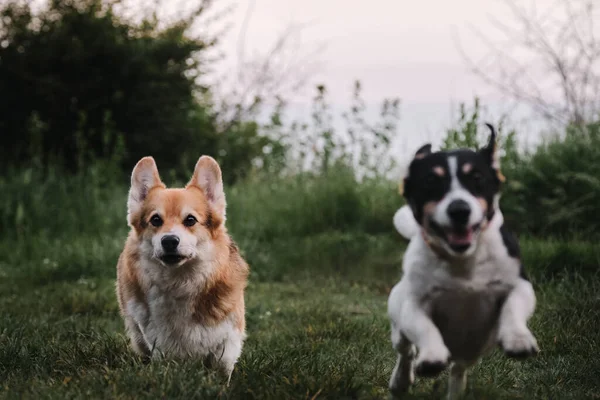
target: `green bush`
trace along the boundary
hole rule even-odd
[[[536,235],[567,237],[572,236],[588,237],[597,236],[600,231],[600,165],[600,124],[589,124],[587,134],[568,135],[562,140],[553,140],[537,148],[531,155],[524,157],[518,168],[514,168],[507,176],[512,182],[505,194],[505,199],[510,199],[511,211],[515,223],[519,225],[520,230]]]
[[[176,24],[160,30],[156,21],[146,19],[139,24],[134,24],[118,16],[113,5],[99,0],[52,0],[39,12],[34,12],[27,3],[10,1],[1,8],[2,28],[0,32],[0,92],[11,94],[0,99],[2,139],[2,164],[28,164],[32,158],[40,158],[43,163],[56,162],[74,171],[86,165],[95,158],[108,159],[121,140],[126,164],[130,164],[145,155],[152,154],[166,165],[176,166],[179,158],[191,147],[203,146],[214,149],[213,131],[207,111],[199,107],[194,97],[195,85],[192,77],[185,74],[199,73],[197,65],[187,66],[192,55],[202,53],[212,45],[210,39],[189,38],[186,24]],[[39,127],[35,135],[30,128],[32,123]]]
[[[220,128],[208,88],[198,83],[208,68],[210,57],[207,52],[215,46],[216,38],[191,34],[198,22],[204,21],[208,2],[202,2],[197,9],[168,24],[160,24],[151,8],[139,23],[128,20],[118,12],[121,1],[85,0],[51,0],[38,11],[33,11],[28,2],[10,0],[0,5],[0,104],[0,167],[40,165],[59,165],[74,173],[99,160],[116,160],[127,172],[142,156],[153,155],[162,168],[184,172],[202,154],[209,154],[226,164],[231,171],[227,176],[231,181],[242,176],[259,160],[268,165],[270,156],[263,151],[265,146],[277,147],[277,143],[259,135],[256,124],[236,120]]]
[[[18,170],[11,170],[4,176],[0,176],[0,213],[0,236],[17,236],[24,239],[36,235],[52,237],[64,237],[91,234],[99,232],[124,232],[126,209],[127,182],[121,175],[119,169],[105,164],[98,164],[74,174],[67,174],[59,168],[48,168],[42,172],[37,167]]]

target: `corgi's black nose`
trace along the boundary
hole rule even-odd
[[[163,248],[166,252],[174,252],[177,248],[180,240],[179,240],[178,236],[174,235],[164,235],[161,240],[161,244]]]
[[[461,199],[457,199],[452,201],[448,206],[447,213],[451,221],[455,225],[463,226],[467,225],[470,216],[471,210],[469,205],[466,201]]]

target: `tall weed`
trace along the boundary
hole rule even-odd
[[[36,168],[29,168],[10,171],[0,178],[0,236],[14,236],[23,238],[32,235],[64,236],[116,232],[122,231],[125,224],[126,179],[117,168],[105,163],[98,163],[74,175],[64,173],[61,169],[50,167],[43,170]]]
[[[274,177],[254,176],[242,182],[226,187],[229,227],[235,234],[261,241],[267,241],[283,237],[300,237],[332,231],[376,233],[391,232],[391,216],[401,201],[392,182],[379,179],[364,179],[361,183],[357,182],[352,169],[343,165],[335,165],[325,174],[301,173],[290,176]],[[0,200],[0,236],[16,235],[21,237],[37,234],[56,236],[108,234],[122,233],[127,229],[125,220],[128,179],[115,168],[105,165],[98,164],[75,175],[67,174],[53,168],[42,171],[32,168],[17,170],[0,178],[0,192],[4,193]],[[166,171],[162,175],[167,185],[181,186],[182,182],[171,179],[173,175]]]

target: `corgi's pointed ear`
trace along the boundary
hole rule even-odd
[[[430,144],[425,144],[425,145],[418,149],[416,153],[415,154],[414,159],[421,159],[427,156],[427,155],[431,154],[432,150],[432,145]]]
[[[488,163],[495,172],[500,182],[504,182],[505,178],[501,172],[500,167],[500,163],[497,146],[497,137],[496,132],[493,125],[487,122],[486,125],[490,130],[490,134],[487,145],[480,150],[480,152],[485,158]]]
[[[203,192],[208,200],[214,211],[224,218],[226,205],[225,196],[223,186],[222,175],[221,170],[217,162],[211,156],[201,156],[195,167],[193,175],[186,187],[193,186],[199,187]]]
[[[159,186],[164,187],[164,185],[161,181],[155,161],[152,157],[143,157],[136,165],[133,170],[131,177],[131,185],[128,198],[128,212],[127,219],[129,224],[133,224],[132,220],[133,216],[141,210],[143,203],[147,197],[150,190],[155,187]]]

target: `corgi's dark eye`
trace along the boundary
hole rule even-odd
[[[197,223],[197,219],[193,216],[192,215],[188,215],[183,222],[183,223],[186,227],[190,227],[196,224]]]
[[[154,227],[159,227],[163,225],[163,221],[161,217],[157,214],[156,214],[151,217],[150,222]]]

